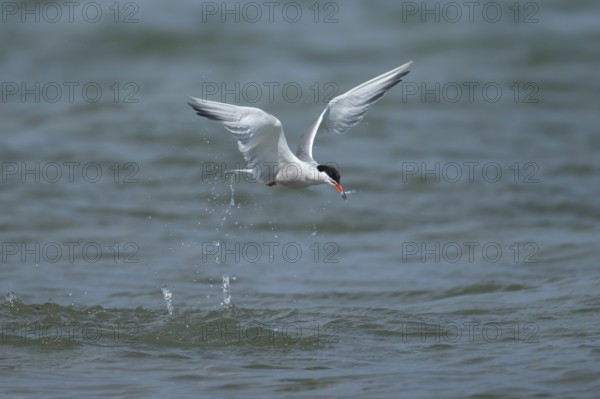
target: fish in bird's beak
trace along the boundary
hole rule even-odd
[[[348,199],[347,198],[346,194],[342,186],[338,183],[332,180],[330,183],[341,195],[344,200]]]

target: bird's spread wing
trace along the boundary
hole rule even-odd
[[[343,94],[332,99],[324,110],[310,128],[303,136],[297,149],[296,154],[301,161],[314,162],[312,154],[312,149],[315,137],[320,127],[339,133],[344,133],[360,122],[373,104],[377,101],[391,88],[400,82],[402,77],[409,73],[408,69],[412,63],[412,61],[374,78],[354,88]]]
[[[280,121],[273,116],[257,108],[249,107],[241,107],[223,103],[199,99],[191,97],[190,104],[199,115],[221,123],[225,128],[231,132],[238,142],[238,147],[256,179],[263,182],[274,181],[277,168],[281,163],[298,162],[298,160],[288,147]]]

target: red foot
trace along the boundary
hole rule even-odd
[[[270,187],[274,186],[275,184],[276,186],[276,181],[271,181],[266,184],[266,185]]]

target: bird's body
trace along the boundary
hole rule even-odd
[[[392,87],[399,83],[402,77],[406,75],[412,61],[401,66],[366,82],[331,100],[323,111],[303,136],[295,153],[290,150],[280,121],[273,116],[257,108],[236,106],[223,103],[193,98],[189,104],[196,110],[197,114],[219,122],[234,135],[238,142],[238,147],[248,165],[248,169],[238,171],[251,173],[254,178],[270,186],[281,185],[292,188],[302,188],[319,184],[331,184],[345,199],[346,195],[340,183],[340,173],[334,166],[320,164],[313,159],[312,150],[315,137],[321,127],[339,133],[344,133],[363,119],[370,106],[378,100]]]

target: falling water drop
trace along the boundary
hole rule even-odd
[[[229,203],[224,211],[223,215],[221,219],[221,228],[223,228],[225,224],[231,216],[232,214],[232,208],[237,205],[236,204],[234,199],[234,195],[235,191],[233,186],[234,180],[234,175],[231,176],[230,185],[231,195]],[[238,207],[239,209],[239,204]]]
[[[235,206],[234,196],[234,192],[235,192],[233,184],[234,182],[235,174],[232,174],[230,181],[230,185],[231,195],[229,206]]]

